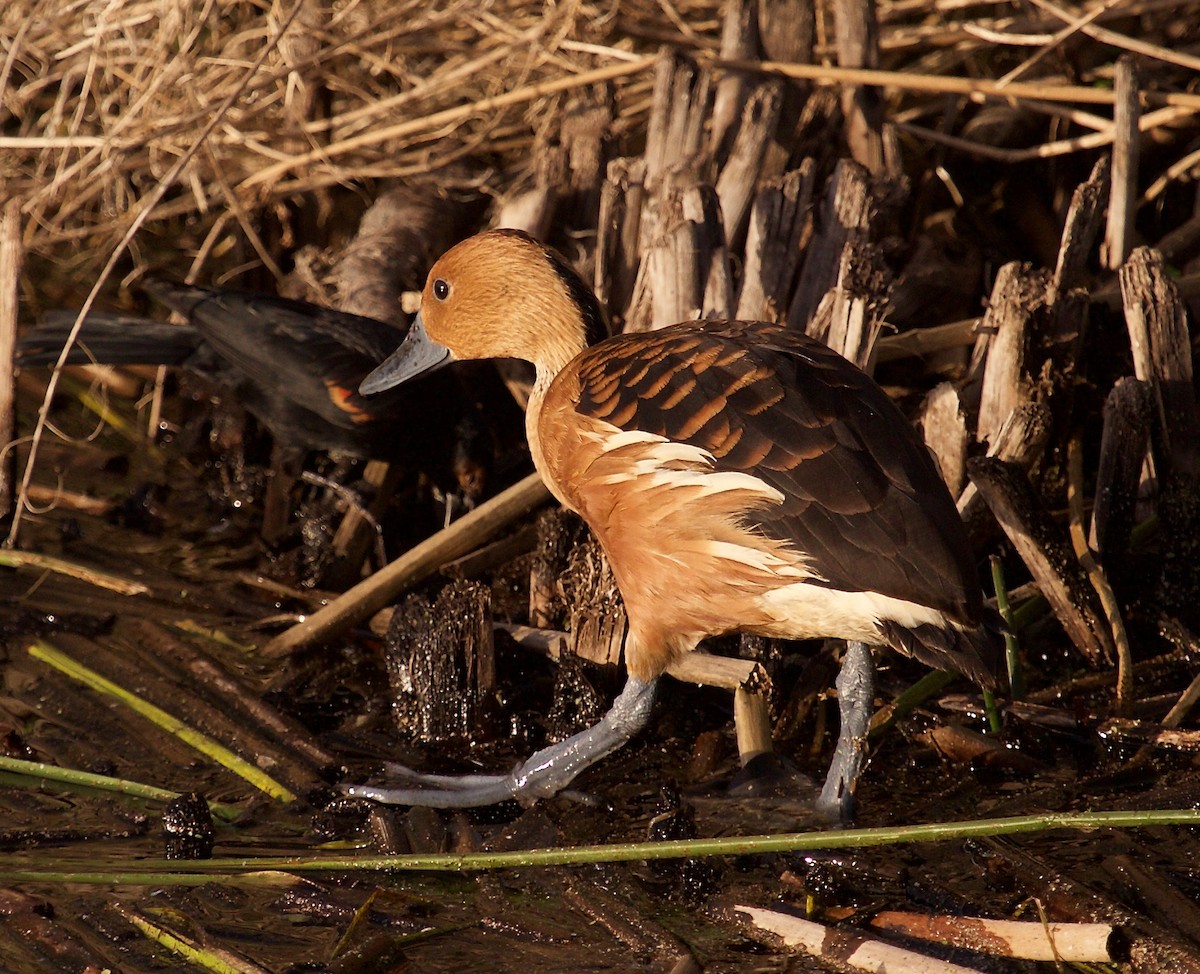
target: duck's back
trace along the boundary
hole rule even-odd
[[[704,569],[730,575],[734,589],[797,581],[836,592],[871,593],[932,608],[969,628],[982,618],[982,600],[961,521],[930,456],[906,418],[871,379],[828,347],[793,331],[764,323],[704,322],[620,336],[587,349],[559,374],[546,396],[539,419],[543,471],[558,494],[586,518],[606,546],[628,604],[630,583],[655,574],[644,563],[653,548],[675,545],[676,551],[658,551],[658,576],[678,561],[677,585],[707,585],[689,576],[688,551],[703,548],[729,556],[719,565],[710,559]],[[738,578],[741,561],[754,571]],[[741,545],[741,554],[720,546]]]

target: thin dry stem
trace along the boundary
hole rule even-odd
[[[1117,600],[1106,574],[1097,561],[1087,541],[1083,504],[1083,476],[1082,443],[1077,434],[1070,440],[1068,450],[1068,476],[1069,532],[1076,557],[1085,570],[1092,585],[1098,596],[1111,628],[1117,655],[1116,711],[1120,714],[1128,714],[1133,698],[1133,664],[1131,647]]]

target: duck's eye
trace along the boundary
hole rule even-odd
[[[446,280],[438,278],[434,281],[432,290],[435,297],[440,301],[446,300],[450,292],[450,285]]]

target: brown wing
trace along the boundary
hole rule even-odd
[[[934,607],[965,623],[980,618],[981,594],[959,516],[926,448],[907,419],[869,377],[829,348],[800,334],[762,323],[707,322],[618,337],[578,359],[579,412],[625,429],[652,433],[705,449],[715,457],[718,469],[750,473],[784,493],[783,505],[747,515],[767,535],[790,542],[809,556],[810,564],[829,587],[850,591],[872,591]]]

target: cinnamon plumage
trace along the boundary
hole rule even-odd
[[[836,637],[893,648],[936,667],[956,669],[987,687],[997,684],[998,635],[983,603],[961,520],[929,454],[903,415],[869,376],[819,342],[781,326],[763,322],[693,321],[655,331],[605,338],[602,315],[593,295],[562,259],[523,233],[491,230],[449,250],[431,269],[418,317],[403,345],[361,385],[362,393],[376,393],[451,360],[513,356],[533,363],[537,375],[525,422],[534,462],[553,495],[588,522],[610,561],[628,613],[626,687],[600,725],[537,754],[508,776],[460,778],[405,773],[415,787],[349,789],[353,793],[399,803],[458,806],[553,794],[594,761],[623,744],[647,722],[659,675],[707,636],[739,631],[786,638]]]

